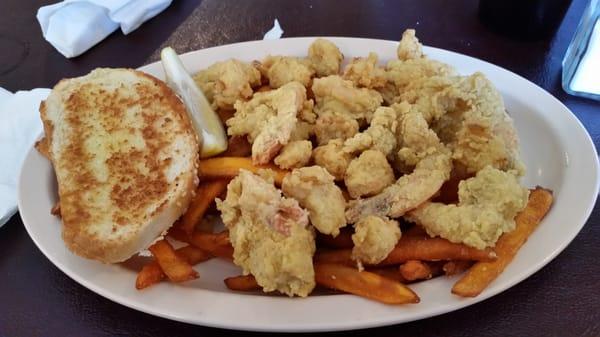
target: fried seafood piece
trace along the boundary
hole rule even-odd
[[[285,56],[267,56],[258,66],[261,72],[269,81],[270,88],[278,88],[290,82],[298,82],[307,87],[309,86],[311,79],[314,76],[315,72],[310,62],[306,60],[295,57]]]
[[[217,207],[220,211],[223,222],[229,231],[229,237],[234,249],[234,263],[242,268],[245,275],[252,274],[265,292],[278,291],[291,296],[297,295],[305,297],[312,291],[315,285],[313,264],[312,260],[315,249],[314,231],[308,224],[308,212],[299,206],[298,202],[294,199],[282,197],[281,192],[273,186],[273,182],[242,169],[239,175],[229,183],[225,200],[217,199]]]
[[[233,117],[226,121],[228,128],[227,132],[231,136],[239,136],[246,135],[252,146],[252,156],[254,164],[264,164],[270,161],[284,145],[288,143],[297,124],[297,114],[303,109],[306,98],[306,92],[304,86],[297,82],[291,82],[278,89],[269,91],[256,93],[250,101],[237,101],[235,105],[236,112]]]
[[[417,37],[416,36],[416,31],[413,29],[408,29],[403,32],[402,37],[397,48],[397,55],[398,59],[404,61],[414,59],[418,59],[423,57],[422,46]]]
[[[461,181],[459,185],[459,203],[447,205],[439,203],[427,202],[404,216],[409,220],[418,223],[432,236],[439,236],[455,243],[463,243],[474,248],[481,249],[494,246],[501,234],[512,231],[515,227],[514,217],[527,205],[529,191],[525,188],[520,186],[517,177],[513,174],[487,166],[477,173],[475,177]]]
[[[312,143],[307,140],[301,140],[299,141],[292,141],[285,145],[281,150],[278,156],[274,158],[274,163],[283,169],[289,169],[302,167],[306,165],[310,160],[312,153]]]
[[[359,269],[363,270],[363,263],[370,264],[376,264],[384,260],[394,248],[398,242],[401,236],[401,231],[398,222],[384,217],[370,215],[363,218],[354,225],[355,232],[352,236],[352,240],[354,244],[352,251],[352,259],[356,261]]]
[[[378,65],[378,57],[376,53],[371,52],[365,59],[361,57],[355,58],[345,67],[343,74],[343,79],[352,81],[357,87],[363,87],[371,89],[384,87],[387,80],[385,70]]]
[[[351,154],[343,151],[343,141],[340,139],[334,139],[329,141],[326,145],[317,146],[313,151],[313,157],[315,164],[324,168],[332,175],[334,176],[336,181],[340,181],[344,179],[345,172],[350,162],[354,156]]]
[[[252,88],[260,85],[261,73],[251,65],[235,59],[229,60],[215,63],[206,69],[199,72],[193,76],[195,82],[202,90],[211,104],[213,108],[231,109],[237,100],[247,100],[252,96],[253,92]]]
[[[314,126],[314,131],[318,144],[321,145],[327,144],[331,139],[338,139],[345,140],[354,136],[359,130],[359,125],[357,121],[348,115],[326,112],[318,117]]]
[[[434,131],[430,129],[428,124],[423,115],[415,110],[414,107],[404,102],[392,105],[392,107],[400,116],[400,122],[397,129],[399,150],[395,159],[396,166],[402,173],[408,173],[412,171],[419,161],[428,156],[437,152],[444,150],[444,146]]]
[[[285,196],[297,199],[301,206],[308,210],[310,222],[319,232],[336,237],[339,233],[339,229],[347,225],[344,214],[346,203],[341,190],[334,182],[334,177],[328,173],[325,169],[319,166],[311,166],[292,170],[284,179],[282,185],[282,190]]]
[[[370,149],[378,150],[383,153],[386,157],[393,158],[394,151],[397,146],[396,130],[398,126],[398,114],[396,110],[390,107],[379,107],[374,113],[369,127],[364,131],[355,135],[351,138],[345,141],[343,150],[348,153],[358,153]]]
[[[346,218],[349,223],[355,223],[362,217],[369,215],[388,216],[392,218],[396,218],[415,208],[429,199],[438,192],[444,182],[449,179],[452,168],[452,163],[448,151],[441,151],[426,157],[419,162],[411,173],[403,175],[393,184],[387,187],[380,193],[369,198],[350,201],[346,213]]]
[[[384,154],[376,150],[366,150],[359,157],[352,160],[348,166],[345,173],[344,180],[346,186],[349,194],[352,198],[375,195],[388,186],[394,183],[395,179],[393,170],[386,158]]]
[[[335,44],[328,40],[320,38],[317,38],[309,47],[308,54],[308,58],[315,70],[317,76],[321,77],[338,74],[340,70],[340,66],[343,59],[343,55]]]
[[[377,91],[365,88],[356,88],[352,81],[345,80],[341,77],[336,75],[319,78],[313,80],[312,90],[316,101],[315,111],[319,115],[329,112],[336,114],[343,114],[355,119],[370,122],[374,112],[382,103],[383,99]]]
[[[464,105],[463,111],[459,116],[455,113],[447,116],[448,119],[454,118],[461,124],[457,127],[458,131],[453,135],[445,135],[446,140],[453,152],[453,160],[458,171],[464,172],[464,176],[472,175],[489,165],[504,171],[513,170],[519,175],[523,175],[525,168],[520,159],[518,136],[514,127],[512,118],[507,114],[501,95],[487,78],[481,73],[476,73],[470,76],[465,77],[459,82],[446,90],[449,97],[460,102],[457,106]]]

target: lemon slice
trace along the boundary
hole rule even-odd
[[[180,96],[186,107],[194,128],[201,142],[200,158],[204,158],[216,155],[226,150],[228,145],[227,138],[223,125],[219,117],[210,105],[203,93],[189,74],[175,51],[170,47],[166,47],[161,52],[161,58],[167,84]]]

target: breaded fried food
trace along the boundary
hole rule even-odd
[[[527,204],[529,192],[526,188],[520,186],[515,175],[487,166],[474,177],[460,182],[459,187],[459,202],[455,205],[447,205],[439,203],[428,202],[408,213],[405,217],[409,220],[417,223],[423,227],[430,236],[439,236],[452,242],[465,244],[478,249],[493,247],[502,233],[509,232],[515,228],[515,217]]]
[[[298,82],[307,87],[309,86],[311,79],[314,76],[315,72],[310,62],[306,60],[294,57],[284,56],[267,56],[260,64],[259,68],[264,76],[269,80],[269,86],[276,89],[290,82]]]
[[[301,206],[308,210],[311,224],[321,233],[331,235],[335,237],[339,234],[339,229],[345,226],[346,222],[344,214],[346,202],[341,190],[334,182],[334,177],[328,173],[325,169],[319,166],[311,166],[292,170],[291,174],[287,175],[284,179],[282,185],[282,190],[285,196],[298,200]]]
[[[387,81],[385,70],[378,65],[378,57],[376,53],[372,52],[365,58],[354,58],[345,68],[343,74],[343,78],[351,81],[358,87],[370,88],[371,89],[384,87]]]
[[[107,263],[121,262],[150,245],[179,218],[188,206],[198,182],[197,171],[199,146],[197,138],[182,102],[165,83],[145,73],[128,69],[96,69],[86,76],[59,81],[40,108],[48,150],[57,178],[62,220],[62,237],[67,247],[77,255]]]
[[[355,232],[352,236],[352,240],[354,244],[352,251],[352,259],[356,261],[360,270],[363,270],[363,262],[367,264],[376,264],[384,260],[397,244],[401,236],[401,231],[398,222],[384,217],[369,215],[358,221],[354,226]]]
[[[279,155],[274,159],[274,163],[283,169],[288,169],[299,168],[305,166],[310,160],[312,153],[312,143],[307,140],[301,140],[299,141],[293,141],[285,145],[282,149]]]
[[[237,101],[235,105],[236,113],[226,123],[228,127],[227,131],[230,136],[240,135],[246,135],[252,146],[252,156],[254,164],[266,164],[274,157],[284,145],[288,143],[297,124],[297,115],[303,109],[306,98],[306,91],[303,85],[294,81],[275,90],[256,93],[250,101]]]
[[[199,72],[193,77],[195,82],[201,89],[211,104],[213,108],[232,109],[234,104],[238,100],[247,100],[252,96],[253,92],[252,88],[260,86],[260,80],[261,76],[259,71],[251,65],[234,59],[215,63],[206,69]]]
[[[352,81],[345,80],[341,77],[336,75],[313,79],[312,89],[316,102],[315,110],[319,116],[327,112],[347,115],[357,120],[364,120],[369,123],[374,112],[381,104],[383,99],[377,91],[364,88],[356,88]]]
[[[338,47],[329,40],[318,38],[309,46],[308,57],[318,77],[333,75],[337,75],[340,70],[340,66],[343,59],[343,56]]]
[[[368,149],[372,149],[380,151],[388,158],[393,158],[397,145],[397,138],[396,133],[399,119],[396,110],[390,107],[380,107],[375,110],[369,126],[366,130],[355,135],[344,142],[344,151],[348,153],[358,153]]]
[[[376,150],[367,150],[361,154],[358,158],[353,159],[348,166],[344,177],[344,181],[350,196],[355,199],[364,196],[371,196],[380,192],[388,186],[394,183],[395,179],[394,173],[384,154]]]
[[[343,151],[343,141],[340,139],[334,139],[329,141],[326,145],[317,146],[313,151],[313,157],[315,164],[324,168],[332,175],[335,177],[335,180],[339,181],[343,180],[347,168],[350,162],[354,158],[351,154]]]
[[[234,263],[242,268],[245,275],[252,274],[265,292],[278,291],[289,296],[307,296],[315,287],[315,279],[312,258],[315,251],[315,242],[314,233],[308,225],[308,212],[299,206],[298,202],[294,199],[282,197],[281,192],[273,186],[273,182],[242,169],[239,175],[229,183],[226,200],[217,200],[217,207],[221,212],[222,219],[229,232],[230,241],[234,249]]]
[[[347,115],[327,112],[318,117],[314,126],[314,132],[316,136],[317,142],[320,145],[326,145],[330,140],[337,139],[345,140],[352,137],[359,132],[359,124],[355,119]]]

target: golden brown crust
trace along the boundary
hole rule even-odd
[[[117,262],[142,249],[171,225],[187,206],[197,181],[194,168],[198,160],[198,142],[182,102],[165,83],[149,75],[134,70],[120,69],[99,69],[84,77],[59,82],[46,102],[41,105],[40,110],[52,160],[57,174],[63,221],[63,240],[75,254],[105,262]],[[60,123],[58,131],[54,123]],[[175,165],[176,175],[171,172]]]

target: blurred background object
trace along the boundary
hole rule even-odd
[[[584,12],[577,29],[563,59],[562,86],[565,91],[569,94],[593,99],[600,100],[600,1],[596,0],[592,0]]]
[[[483,24],[493,31],[502,34],[519,39],[528,40],[537,40],[551,35],[555,32],[572,0],[480,0],[479,5],[479,17]]]

